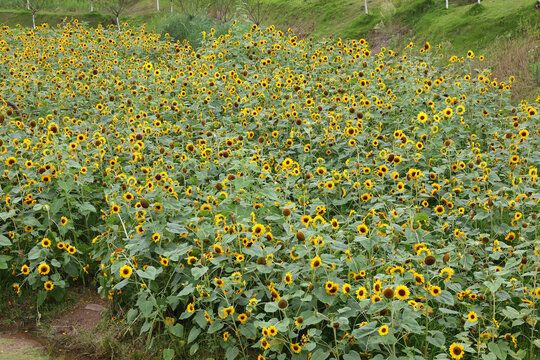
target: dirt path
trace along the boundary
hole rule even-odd
[[[49,318],[43,319],[43,324],[37,328],[33,325],[27,323],[21,327],[2,328],[0,324],[0,360],[51,360],[55,359],[68,360],[83,360],[96,358],[92,352],[101,340],[101,336],[96,330],[101,322],[101,312],[105,309],[106,301],[100,299],[96,293],[86,289],[75,289],[71,295],[71,302],[65,306],[61,312]]]
[[[33,334],[21,332],[23,333],[9,334],[0,334],[0,358],[3,360],[47,360],[51,359],[46,355],[46,347],[36,339]]]

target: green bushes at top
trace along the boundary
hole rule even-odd
[[[169,34],[173,39],[181,41],[187,40],[192,47],[196,48],[200,47],[203,37],[202,33],[204,31],[208,32],[211,28],[215,29],[217,34],[220,35],[225,34],[229,25],[203,15],[197,15],[193,16],[184,14],[179,14],[171,17],[159,27],[159,31],[163,34]]]

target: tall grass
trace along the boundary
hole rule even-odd
[[[43,10],[53,11],[72,12],[90,12],[90,0],[48,0],[43,2]],[[5,9],[26,9],[26,0],[0,0],[0,8]],[[97,10],[96,5],[96,1],[94,1],[94,9]],[[32,3],[32,0],[29,1]]]

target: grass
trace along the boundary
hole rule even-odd
[[[38,350],[30,346],[21,346],[20,344],[16,344],[13,340],[9,339],[0,339],[0,358],[3,360],[45,360],[50,359],[45,356]]]
[[[74,17],[88,24],[93,27],[100,25],[106,26],[112,23],[112,15],[97,13],[98,12],[76,14],[67,12],[39,11],[36,16],[36,24],[48,23],[51,27],[61,23],[65,18],[69,19]],[[16,26],[18,23],[22,26],[32,27],[32,18],[30,12],[26,10],[12,10],[0,9],[0,24],[5,24],[11,26]]]

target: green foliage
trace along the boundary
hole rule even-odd
[[[467,15],[472,16],[476,16],[484,12],[486,9],[484,5],[476,3],[477,4],[472,5],[466,13]]]
[[[217,35],[222,35],[227,31],[228,27],[227,23],[222,23],[216,20],[210,18],[204,15],[198,15],[192,16],[185,14],[179,14],[171,17],[161,24],[159,30],[163,35],[168,34],[173,39],[182,42],[187,41],[195,48],[199,48],[203,40],[203,32],[209,33],[211,29],[215,29]]]
[[[429,43],[411,44],[398,55],[388,48],[376,53],[365,40],[300,40],[296,35],[269,28],[233,28],[220,37],[215,29],[206,29],[198,44],[168,42],[143,28],[89,28],[74,22],[56,29],[41,25],[37,30],[1,28],[4,49],[1,56],[0,161],[3,172],[0,182],[0,279],[13,297],[35,294],[38,307],[63,299],[67,287],[76,282],[96,281],[121,319],[152,348],[156,339],[171,339],[162,353],[165,359],[196,355],[209,346],[217,359],[253,358],[259,354],[280,359],[357,359],[370,353],[374,359],[409,358],[424,351],[439,359],[458,353],[487,359],[509,357],[534,359],[539,316],[538,179],[539,102],[510,105],[510,91],[516,79],[495,79],[489,70],[473,69],[474,52],[451,57]],[[21,59],[20,48],[28,49],[28,57]]]

